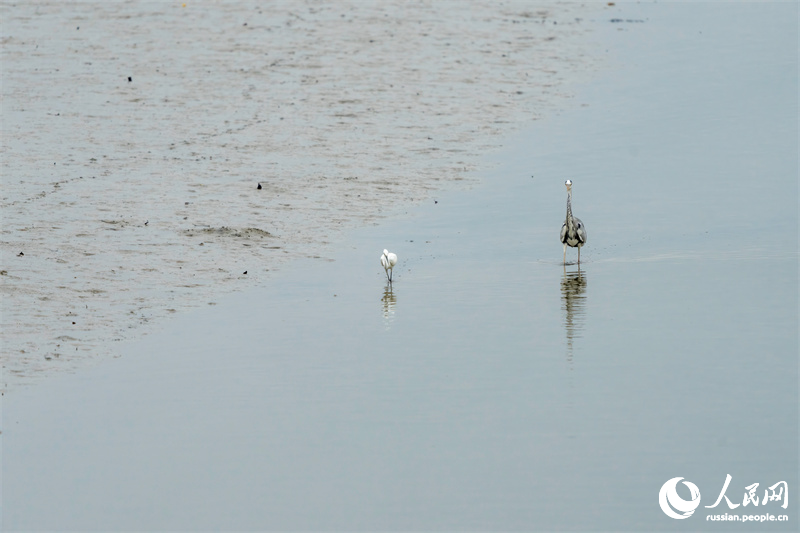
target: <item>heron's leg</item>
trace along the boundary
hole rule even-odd
[[[579,245],[578,250],[578,264],[580,264],[580,254],[581,248]]]
[[[567,245],[568,244],[564,243],[564,249],[563,264],[566,265],[566,251]]]

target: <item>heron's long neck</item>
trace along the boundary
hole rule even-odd
[[[571,227],[573,224],[573,217],[571,207],[571,190],[568,191],[567,202],[567,206],[566,219],[567,225]]]

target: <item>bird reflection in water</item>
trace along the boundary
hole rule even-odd
[[[572,370],[573,356],[573,344],[576,339],[581,337],[582,330],[584,329],[586,307],[586,298],[585,293],[587,285],[587,281],[586,274],[582,272],[579,267],[578,271],[570,272],[564,271],[561,282],[562,302],[562,308],[565,312],[565,318],[564,322],[567,342],[567,361],[569,365],[569,369]]]
[[[386,329],[389,329],[394,318],[396,303],[396,297],[393,291],[392,283],[388,282],[384,289],[383,297],[381,298],[382,304],[382,309],[384,322]]]

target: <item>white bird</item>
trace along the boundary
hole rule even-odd
[[[560,235],[560,239],[564,246],[564,264],[566,264],[566,250],[567,246],[578,248],[578,264],[580,264],[580,249],[586,243],[587,237],[587,233],[585,227],[580,219],[572,215],[571,203],[572,191],[571,192],[572,183],[570,179],[565,182],[567,190],[567,208],[566,219],[561,229]]]
[[[396,265],[397,261],[397,255],[388,251],[385,248],[381,257],[381,264],[385,270],[387,278],[390,283],[392,280],[392,268]]]

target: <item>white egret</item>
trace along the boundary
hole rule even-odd
[[[578,264],[580,264],[580,249],[586,243],[587,237],[587,233],[585,227],[580,219],[573,217],[571,205],[572,189],[571,191],[572,183],[570,179],[565,182],[567,190],[567,208],[566,219],[561,229],[560,235],[560,239],[564,246],[564,264],[566,264],[566,250],[567,246],[578,248]]]
[[[387,278],[390,283],[392,280],[392,268],[396,265],[397,261],[397,255],[388,251],[385,248],[381,257],[381,264],[385,270]]]

